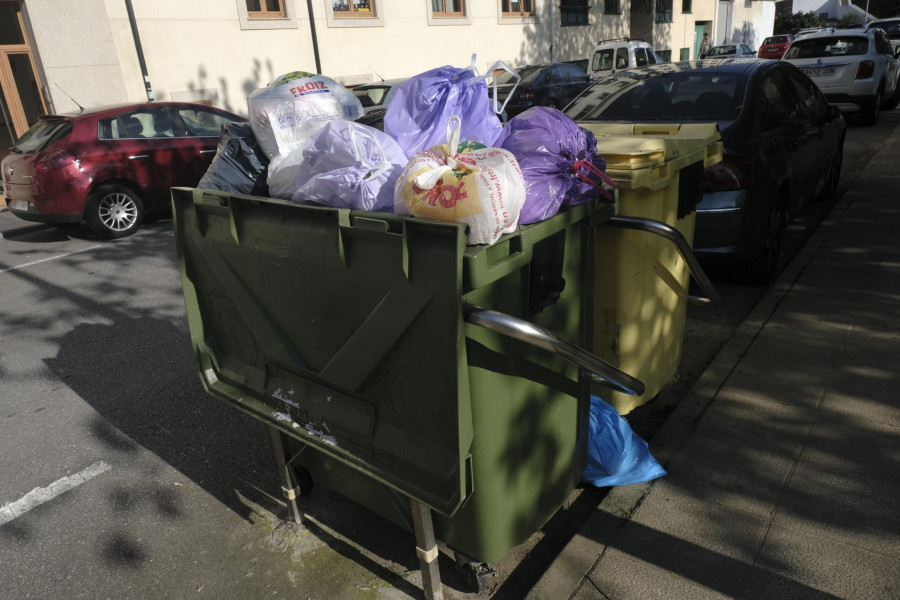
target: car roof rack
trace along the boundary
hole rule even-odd
[[[598,41],[598,45],[601,44],[613,42],[626,42],[633,41],[628,38],[629,37],[625,37],[621,38],[615,38],[602,40]]]

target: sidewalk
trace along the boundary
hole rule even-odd
[[[668,469],[668,476],[647,484],[614,488],[530,592],[529,600],[648,599],[873,599],[900,598],[900,393],[900,172],[895,165],[900,143],[899,129],[889,139],[712,363],[650,442],[651,453]]]

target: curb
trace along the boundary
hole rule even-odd
[[[861,192],[855,182],[866,177],[866,169],[849,179],[848,188],[770,287],[751,310],[695,383],[681,399],[651,439],[653,456],[666,469],[694,432],[707,407],[711,404],[774,313],[791,291],[804,271]],[[525,600],[545,600],[575,597],[585,584],[590,586],[589,577],[620,529],[625,525],[654,487],[652,482],[612,488],[528,594]],[[870,161],[869,167],[883,163],[890,166],[894,148],[900,148],[899,126],[886,135],[886,140]]]

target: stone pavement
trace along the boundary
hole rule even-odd
[[[900,599],[900,306],[900,138],[895,131],[836,206],[650,442],[652,452],[670,474],[652,483],[614,488],[530,592],[529,600],[664,599]]]

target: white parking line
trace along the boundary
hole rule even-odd
[[[75,254],[91,250],[102,247],[102,244],[99,244],[58,255],[42,259],[3,269],[0,269],[0,273],[16,270],[24,268],[45,262],[62,258]]]
[[[64,477],[43,488],[35,488],[20,499],[0,506],[0,525],[7,523],[63,493],[72,489],[112,468],[109,464],[103,461],[99,461],[73,475]]]

